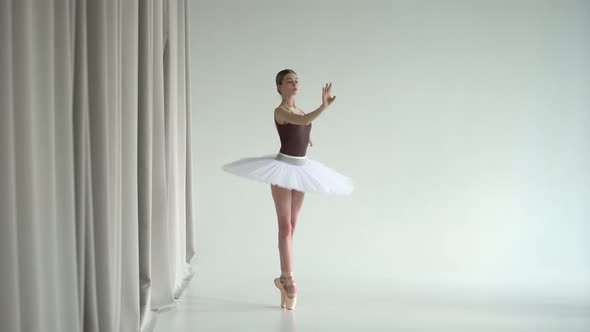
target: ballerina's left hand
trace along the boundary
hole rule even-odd
[[[311,137],[309,140],[309,146],[312,147],[313,145]]]

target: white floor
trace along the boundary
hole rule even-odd
[[[201,275],[197,272],[183,295],[178,301],[176,311],[161,313],[158,317],[154,332],[211,331],[304,331],[439,331],[458,332],[462,331],[517,332],[533,331],[538,332],[590,332],[590,302],[569,303],[561,301],[542,301],[537,298],[501,299],[492,300],[488,297],[466,296],[445,296],[406,291],[402,292],[390,290],[386,292],[364,291],[358,287],[321,287],[309,279],[298,279],[298,305],[294,311],[279,308],[279,293],[272,283],[273,276],[269,276],[267,281],[249,277],[248,271],[230,278]]]

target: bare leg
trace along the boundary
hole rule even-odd
[[[293,237],[299,213],[301,209],[303,203],[304,197],[304,193],[296,190],[292,190],[291,205],[291,220],[290,218],[291,226],[291,250],[293,246]],[[285,267],[282,255],[278,255],[280,256],[280,262],[281,272],[285,271],[290,272]],[[279,241],[279,251],[280,249],[280,239]],[[284,281],[284,278],[281,280]]]
[[[293,236],[299,213],[303,204],[304,198],[304,192],[301,192],[296,190],[292,190],[291,209],[291,234],[292,238]]]
[[[292,237],[291,214],[291,207],[292,193],[290,189],[283,188],[275,185],[271,185],[271,190],[276,210],[278,221],[278,241],[279,253],[281,261],[281,270],[282,274],[292,273]]]
[[[290,215],[291,233],[291,254],[293,250],[293,239],[295,228],[297,222],[298,216],[302,206],[304,197],[304,193],[296,190],[291,190],[291,211]],[[282,269],[282,271],[288,271],[281,274],[280,280],[287,293],[292,294],[296,293],[297,289],[293,273],[287,273],[291,270]]]

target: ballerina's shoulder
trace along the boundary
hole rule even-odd
[[[295,110],[287,108],[283,106],[276,107],[274,112],[275,118],[279,124],[285,124],[289,123],[301,125],[305,125],[307,121],[302,117],[306,114],[299,109]]]

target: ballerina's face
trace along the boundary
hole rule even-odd
[[[293,73],[288,73],[290,74],[285,75],[283,79],[281,84],[277,86],[277,87],[281,93],[282,96],[287,96],[296,95],[299,89],[299,84],[297,75]]]

